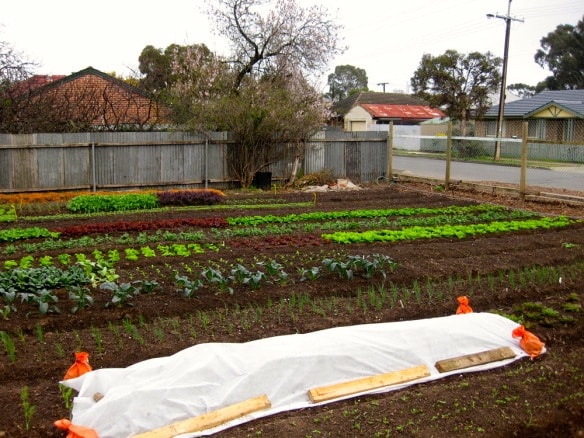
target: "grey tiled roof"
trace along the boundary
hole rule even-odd
[[[544,91],[528,98],[513,101],[505,104],[504,109],[504,118],[522,118],[528,116],[536,111],[545,107],[551,104],[561,107],[575,114],[580,117],[584,117],[584,89],[578,90],[556,90]],[[490,108],[485,114],[485,118],[492,118],[498,116],[499,104]]]

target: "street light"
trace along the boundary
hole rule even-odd
[[[500,93],[497,126],[497,140],[495,146],[495,151],[494,160],[500,160],[500,154],[503,123],[506,86],[507,67],[510,35],[511,21],[516,21],[525,22],[521,19],[510,17],[511,1],[513,0],[509,0],[507,15],[491,14],[487,14],[487,18],[497,18],[504,19],[506,23],[506,27],[504,51],[502,74],[502,79]]]

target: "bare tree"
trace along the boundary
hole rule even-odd
[[[4,41],[0,41],[0,132],[9,132],[8,128],[12,123],[18,109],[14,102],[15,95],[22,91],[17,89],[17,84],[29,78],[33,69],[37,66],[34,62],[28,61],[22,53],[18,52],[8,43]]]
[[[334,22],[328,11],[322,6],[314,6],[305,9],[298,6],[294,0],[278,0],[274,2],[262,0],[213,0],[208,2],[210,6],[209,13],[216,23],[216,33],[229,39],[232,52],[229,61],[233,64],[236,77],[233,88],[238,89],[246,75],[260,74],[267,71],[274,72],[277,65],[284,65],[278,61],[285,58],[288,64],[292,64],[307,74],[322,72],[327,66],[330,59],[343,52],[344,48],[339,45],[339,33],[341,26]],[[273,9],[267,10],[261,6],[276,3]]]
[[[27,60],[23,54],[17,51],[8,43],[4,41],[0,41],[0,86],[4,87],[26,79],[31,75],[31,71],[37,67],[36,63]]]
[[[266,170],[269,165],[284,159],[293,160],[290,179],[294,178],[306,140],[324,125],[329,113],[327,103],[306,78],[325,69],[330,58],[342,51],[338,44],[339,26],[334,23],[325,9],[321,7],[301,8],[292,0],[265,1],[261,0],[220,0],[209,2],[209,12],[217,24],[216,32],[228,38],[232,51],[229,56],[221,57],[193,47],[185,52],[177,53],[173,62],[173,79],[172,102],[177,122],[183,123],[190,129],[206,132],[216,130],[228,131],[233,134],[234,144],[227,149],[227,160],[231,175],[247,188],[258,171]],[[266,9],[267,4],[276,4],[273,10]]]

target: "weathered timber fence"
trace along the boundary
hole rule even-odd
[[[67,190],[121,190],[145,188],[157,188],[212,187],[221,189],[237,187],[238,183],[230,173],[226,157],[229,149],[237,146],[226,132],[210,133],[206,135],[183,132],[98,133],[20,135],[0,134],[0,193]],[[300,173],[307,174],[328,170],[336,177],[347,178],[356,183],[367,183],[393,172],[392,165],[393,151],[430,153],[440,158],[446,150],[449,141],[452,146],[452,158],[459,161],[470,160],[492,155],[493,138],[411,135],[411,127],[392,126],[390,139],[387,131],[360,132],[322,131],[310,138],[300,158]],[[584,162],[584,144],[550,144],[526,139],[529,159],[544,159],[560,162],[564,166],[582,166]],[[273,182],[282,182],[291,177],[296,157],[296,148],[280,145],[283,159],[260,171],[270,173]],[[502,143],[502,158],[522,157],[522,139],[505,139]],[[414,142],[418,150],[412,149]]]
[[[225,188],[238,185],[231,175],[226,161],[227,149],[236,145],[225,131],[207,135],[182,132],[135,132],[129,133],[33,134],[27,135],[0,134],[0,193],[59,190],[118,190],[143,188],[208,187]],[[347,133],[335,132],[333,136],[324,131],[317,134],[307,143],[304,155],[302,173],[308,173],[329,170],[335,175],[349,177],[356,181],[370,181],[385,173],[387,133]],[[283,146],[285,158],[263,170],[271,172],[274,181],[282,181],[290,177],[294,160],[294,149]]]

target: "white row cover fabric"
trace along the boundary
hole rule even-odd
[[[429,319],[340,327],[309,333],[272,337],[244,343],[211,343],[195,345],[170,356],[150,359],[125,368],[98,369],[74,379],[59,382],[79,392],[73,404],[72,424],[94,428],[101,438],[117,438],[128,437],[206,413],[264,394],[271,400],[272,407],[202,432],[180,435],[185,438],[208,435],[241,423],[280,412],[313,406],[308,395],[309,389],[374,375],[396,371],[426,364],[432,375],[415,381],[353,395],[348,398],[369,393],[381,393],[455,374],[478,371],[499,367],[526,356],[511,333],[519,324],[499,315],[477,312]],[[433,365],[438,361],[506,346],[516,352],[516,358],[440,374]],[[100,392],[104,397],[96,403],[93,396]]]

